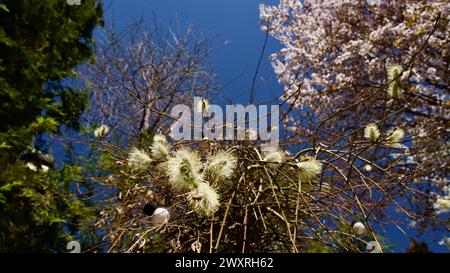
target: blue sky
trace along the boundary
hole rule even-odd
[[[215,72],[219,75],[218,80],[224,85],[237,77],[237,79],[227,86],[226,91],[232,98],[234,103],[248,103],[252,80],[264,40],[266,34],[259,29],[259,3],[276,4],[275,0],[266,1],[256,0],[119,0],[111,1],[105,1],[105,7],[112,3],[106,12],[106,18],[115,17],[119,27],[124,26],[134,21],[142,15],[151,17],[153,12],[162,24],[168,26],[170,21],[178,19],[183,24],[193,23],[197,27],[204,32],[206,36],[213,38],[215,50],[211,57],[215,67]],[[269,39],[262,65],[260,69],[257,93],[255,97],[256,102],[272,97],[272,92],[279,94],[281,86],[277,85],[270,63],[266,60],[268,55],[280,49],[280,45],[273,39]],[[270,83],[275,85],[270,89],[268,84],[263,83],[261,76],[267,81],[270,76]]]
[[[111,19],[114,15],[118,28],[122,27],[132,22],[142,15],[151,17],[153,12],[162,24],[168,26],[170,21],[177,18],[181,24],[193,23],[197,27],[205,32],[206,36],[214,37],[214,47],[218,48],[211,57],[215,67],[215,72],[219,75],[218,79],[223,85],[242,74],[240,77],[227,87],[226,91],[231,97],[234,103],[248,103],[250,94],[251,84],[265,36],[259,28],[259,3],[276,4],[278,0],[185,0],[106,0],[104,6],[109,7],[105,14],[106,20]],[[261,101],[280,93],[281,87],[276,82],[270,63],[267,59],[268,55],[280,49],[280,45],[273,39],[269,39],[259,74],[255,102]],[[395,226],[386,226],[386,231],[390,234],[389,239],[391,243],[398,244],[393,249],[397,251],[405,251],[409,241]],[[439,252],[448,251],[443,247],[437,244],[444,232],[439,232],[439,236],[435,233],[429,233],[419,239],[428,242],[431,250]],[[264,84],[262,79],[269,80],[273,87]],[[212,103],[221,103],[213,100]]]

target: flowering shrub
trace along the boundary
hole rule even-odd
[[[326,215],[328,210],[317,205],[317,201],[334,191],[335,187],[317,181],[324,168],[324,163],[312,156],[310,149],[301,152],[294,156],[278,148],[266,147],[262,150],[255,147],[253,141],[237,144],[224,145],[217,141],[202,140],[195,143],[170,142],[162,135],[156,134],[148,148],[141,149],[133,148],[128,153],[108,153],[114,163],[111,167],[120,171],[104,177],[98,177],[96,180],[112,190],[113,206],[107,205],[102,210],[96,224],[97,228],[103,229],[107,232],[106,241],[110,242],[110,251],[145,251],[162,248],[166,251],[188,251],[192,243],[203,245],[210,245],[209,251],[238,251],[255,250],[298,251],[299,245],[307,245],[307,242],[299,242],[297,236],[307,230],[315,231],[312,215],[319,212]],[[171,212],[170,220],[162,224],[155,225],[153,221],[141,212],[146,203],[156,204],[167,207]],[[155,152],[155,146],[164,147],[164,157]],[[114,150],[109,143],[104,148],[109,151]],[[155,233],[151,240],[143,238]],[[279,236],[281,241],[272,239],[274,235]],[[351,225],[346,229],[351,233]],[[124,240],[125,235],[132,239]]]
[[[301,119],[291,117],[286,123],[293,135],[314,143],[321,143],[327,147],[335,147],[337,153],[342,154],[343,160],[352,161],[348,168],[368,163],[358,182],[350,176],[361,170],[348,171],[348,183],[355,183],[359,186],[368,186],[367,180],[375,179],[377,188],[382,190],[384,197],[374,204],[360,205],[361,213],[372,213],[373,206],[394,206],[414,223],[443,225],[448,231],[448,217],[440,220],[436,215],[448,210],[448,194],[445,190],[448,185],[448,123],[450,115],[448,110],[449,88],[448,63],[449,57],[450,3],[442,0],[424,1],[343,0],[335,1],[306,0],[302,2],[294,0],[281,0],[278,6],[260,5],[261,30],[267,32],[282,44],[283,48],[269,57],[280,84],[284,86],[282,97],[285,102],[303,111]],[[359,131],[373,144],[366,144],[358,141]],[[353,193],[356,202],[361,202],[360,195]],[[372,171],[373,162],[379,163],[379,167]],[[363,153],[368,161],[359,162]],[[372,199],[378,198],[368,188]],[[385,172],[385,176],[373,171]],[[425,188],[433,190],[430,195]],[[412,205],[401,205],[403,201]]]
[[[102,166],[108,172],[91,179],[105,188],[105,202],[95,226],[105,232],[104,243],[110,252],[142,252],[153,251],[176,252],[307,252],[363,252],[367,245],[376,245],[380,251],[386,250],[383,228],[392,224],[401,229],[414,225],[419,230],[430,225],[447,227],[449,206],[447,173],[448,167],[448,60],[449,4],[445,1],[307,1],[282,0],[278,6],[260,5],[261,29],[281,42],[284,48],[270,56],[277,79],[282,86],[281,104],[287,104],[280,115],[284,125],[278,147],[264,145],[248,128],[246,140],[174,140],[160,134],[154,135],[155,127],[137,137],[138,141],[126,146],[97,139],[97,147],[104,155]],[[148,118],[158,120],[158,131],[167,133],[168,122],[177,119],[149,105],[136,101]],[[162,221],[154,221],[154,216],[141,212],[145,208],[158,208],[165,213]],[[193,106],[206,119],[209,102],[203,99]],[[124,114],[121,129],[134,119]]]

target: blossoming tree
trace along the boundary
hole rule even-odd
[[[240,252],[275,251],[284,252],[327,251],[366,252],[366,245],[375,246],[379,252],[387,249],[382,237],[384,227],[389,224],[402,228],[407,224],[423,225],[430,223],[448,229],[449,188],[447,183],[448,127],[449,4],[445,1],[306,1],[282,0],[278,6],[261,6],[261,28],[282,43],[283,48],[271,56],[274,70],[283,89],[280,104],[284,105],[280,119],[284,122],[279,147],[262,149],[258,140],[190,140],[174,141],[166,134],[168,124],[176,118],[136,99],[141,91],[158,91],[166,86],[152,87],[145,79],[153,79],[159,84],[158,74],[148,73],[147,78],[133,72],[118,83],[139,79],[125,108],[105,108],[126,121],[135,131],[138,126],[134,115],[148,112],[150,119],[158,120],[158,127],[151,127],[151,137],[145,141],[128,142],[123,147],[103,140],[109,129],[97,129],[95,146],[105,153],[99,166],[109,170],[91,179],[106,189],[106,199],[94,226],[105,231],[104,243],[109,251],[143,252],[148,251],[183,252]],[[120,97],[119,93],[108,93],[108,84],[104,91],[108,102]],[[194,85],[198,76],[192,74],[186,86]],[[209,104],[202,101],[201,107],[191,106],[204,112]],[[108,73],[112,83],[116,83],[117,73]],[[184,88],[182,84],[170,90],[176,94]],[[120,68],[128,68],[125,57]],[[98,87],[103,81],[93,80],[93,84]],[[173,78],[178,79],[176,70]]]
[[[373,207],[395,205],[397,210],[404,212],[413,224],[436,223],[448,231],[448,217],[437,217],[448,212],[450,207],[448,177],[449,67],[450,46],[449,42],[450,4],[446,1],[393,1],[371,0],[310,1],[281,0],[278,6],[260,5],[261,28],[281,43],[284,48],[270,56],[279,83],[284,86],[283,101],[301,111],[302,119],[290,119],[287,123],[292,134],[326,149],[332,149],[348,163],[345,169],[370,163],[361,171],[355,168],[353,174],[358,173],[357,186],[364,185],[369,192],[372,188],[366,181],[374,181],[373,186],[382,192],[381,198],[371,194],[371,199],[378,201],[361,206],[361,213],[372,213]],[[371,141],[367,144],[361,142],[362,133]],[[348,171],[349,185],[352,180],[352,171]],[[372,171],[373,163],[380,165]]]

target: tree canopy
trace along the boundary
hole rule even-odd
[[[0,251],[56,251],[64,242],[60,240],[65,228],[74,228],[63,225],[68,218],[81,216],[82,210],[80,202],[75,200],[71,194],[69,183],[75,178],[78,172],[76,166],[66,165],[60,171],[53,170],[54,164],[52,157],[47,151],[40,151],[45,145],[35,145],[34,139],[39,138],[45,133],[57,133],[66,128],[79,129],[78,117],[87,105],[87,96],[81,89],[68,85],[65,79],[76,76],[73,69],[82,62],[93,59],[93,30],[102,23],[102,5],[94,0],[85,1],[79,6],[69,6],[65,1],[51,0],[34,1],[30,0],[7,0],[0,3],[0,170]]]

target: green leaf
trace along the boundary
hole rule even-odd
[[[19,187],[23,185],[23,182],[21,181],[14,181],[11,183],[9,183],[0,187],[0,191],[3,192],[10,191],[15,187]]]
[[[0,145],[0,149],[10,149],[13,147],[5,142],[2,142]]]
[[[66,221],[64,219],[60,218],[53,218],[50,220],[50,224],[55,223],[65,223]]]
[[[55,119],[51,117],[46,117],[40,116],[37,118],[38,126],[41,127],[43,130],[48,131],[52,131],[54,132],[58,130],[59,124]]]
[[[9,13],[10,11],[6,6],[5,4],[0,4],[0,9],[5,11]]]

